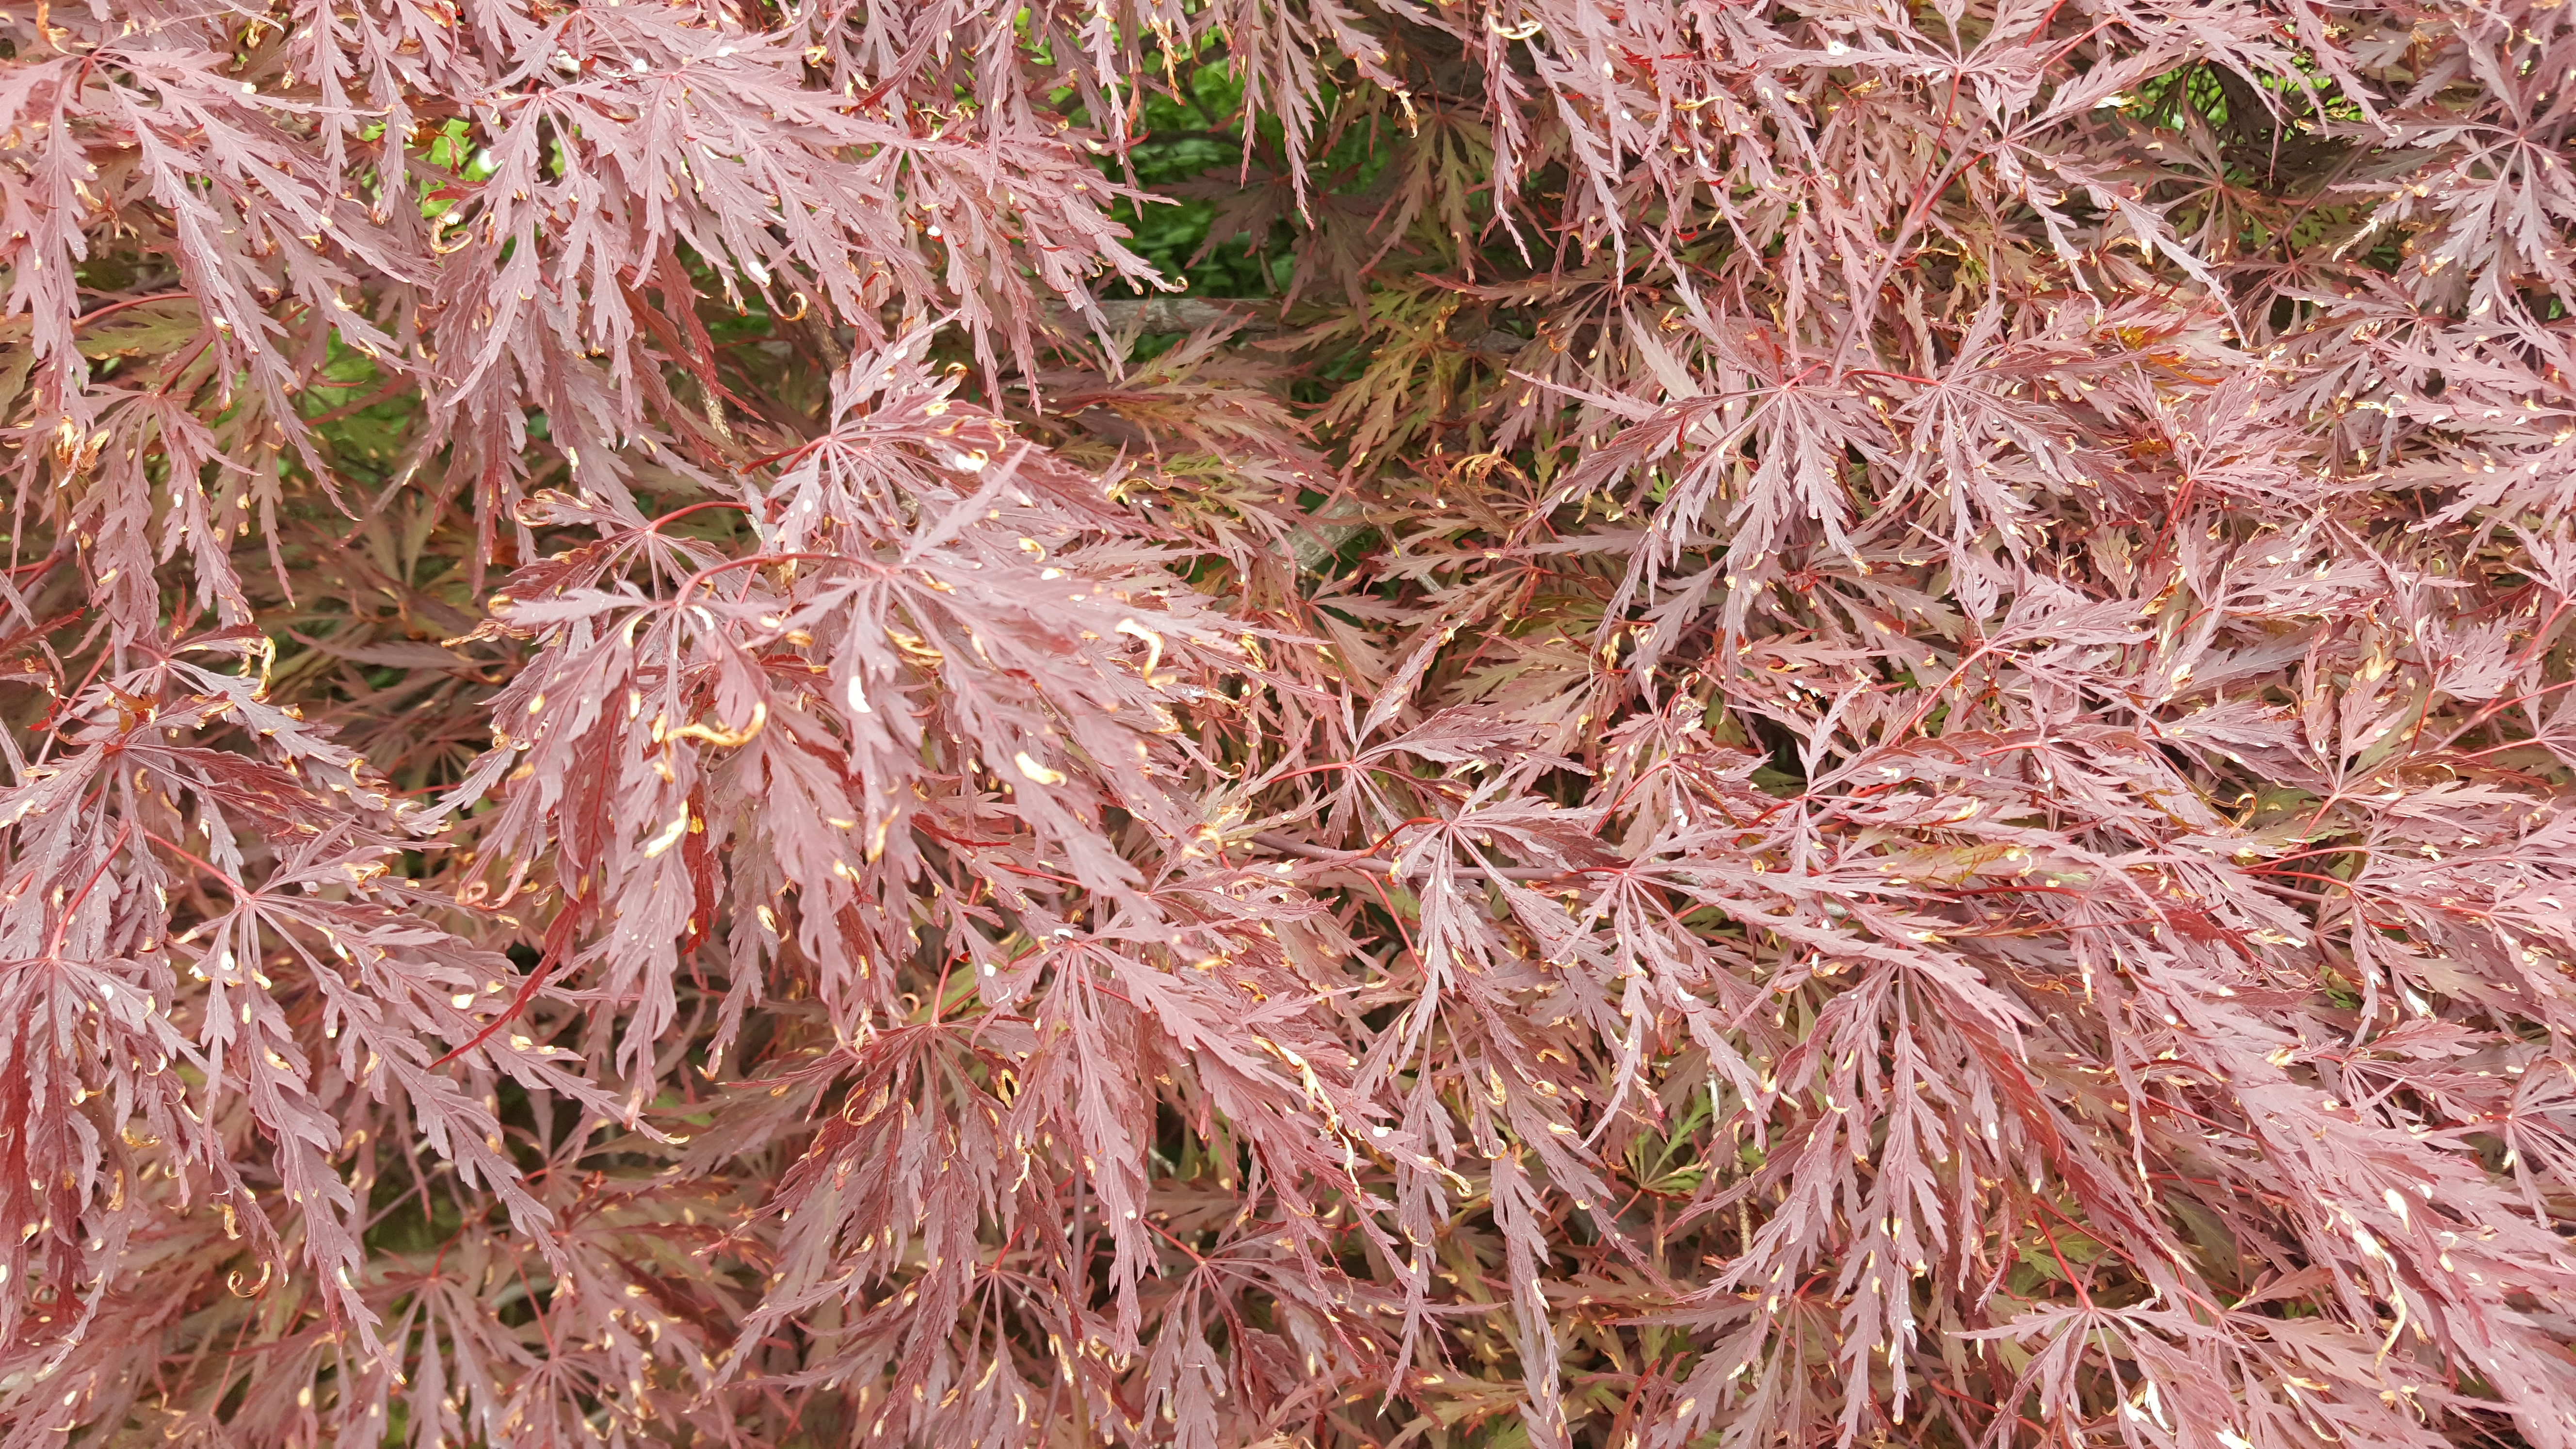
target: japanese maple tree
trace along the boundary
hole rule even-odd
[[[0,570],[0,1444],[936,1446],[2137,1449],[2576,1448],[2576,192],[2576,9],[2550,0],[1031,0],[0,0]]]

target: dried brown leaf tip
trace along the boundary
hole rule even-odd
[[[2576,1448],[2576,817],[2576,262],[2576,6],[1938,0],[1921,4],[1260,0],[973,7],[953,0],[383,0],[229,6],[0,2],[0,1243],[0,1445],[917,1445],[929,1449],[2089,1449]]]

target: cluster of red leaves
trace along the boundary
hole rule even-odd
[[[1013,0],[287,0],[0,3],[0,463],[14,484],[0,634],[0,1443],[1398,1446],[2576,1446],[2576,913],[2576,531],[2574,9],[2549,0],[1798,0]],[[1275,284],[1239,306],[1162,298],[1138,228],[1181,197]],[[1224,166],[1158,182],[1150,115],[1215,93]]]

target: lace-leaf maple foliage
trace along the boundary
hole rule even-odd
[[[2575,20],[2554,2],[1230,0],[980,6],[957,0],[290,0],[271,6],[0,4],[0,453],[13,487],[0,596],[0,1443],[1571,1446],[2576,1446],[2576,1029],[2571,335]]]

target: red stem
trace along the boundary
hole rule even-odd
[[[185,290],[177,290],[126,299],[97,308],[72,319],[72,326],[77,327],[91,323],[127,309],[159,301],[188,298],[193,294]]]
[[[579,911],[568,896],[548,936],[546,951],[502,1013],[469,1040],[430,1064],[434,1069],[484,1045],[523,1011],[563,957],[569,945]]]
[[[60,961],[60,950],[70,922],[74,919],[87,897],[131,836],[133,827],[130,821],[121,827],[116,840],[57,918],[51,932],[42,960]]]

